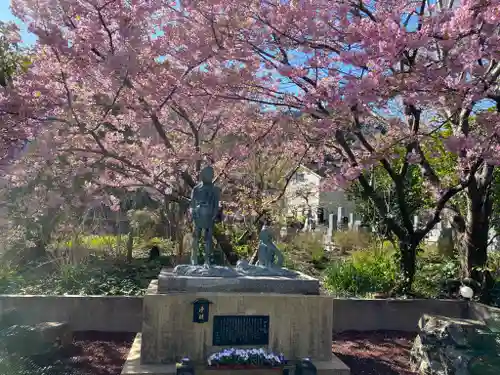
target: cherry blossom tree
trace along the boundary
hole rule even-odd
[[[220,71],[213,68],[235,57],[217,46],[212,21],[185,17],[176,6],[164,1],[94,1],[82,0],[49,2],[44,6],[36,1],[12,1],[13,12],[29,26],[29,30],[38,37],[29,71],[15,78],[8,97],[3,97],[3,117],[10,121],[21,121],[36,129],[40,157],[49,160],[62,157],[71,168],[66,170],[73,175],[92,175],[87,180],[88,193],[103,192],[102,187],[134,190],[142,187],[166,205],[175,201],[182,215],[188,211],[189,190],[196,184],[198,173],[204,163],[213,164],[218,174],[217,179],[223,185],[231,180],[231,172],[244,170],[248,155],[255,148],[276,147],[284,125],[257,104],[223,98],[224,85],[241,79],[239,74],[226,75],[222,86],[218,86]],[[221,233],[216,233],[217,240],[232,261],[230,248]],[[298,155],[291,146],[288,153],[280,148],[281,157]],[[109,196],[110,204],[118,209],[119,197]],[[286,143],[280,140],[279,148]]]
[[[304,1],[270,1],[239,4],[235,1],[182,2],[190,15],[212,20],[219,44],[228,49],[237,49],[245,67],[238,84],[224,93],[225,98],[250,100],[278,107],[292,108],[306,115],[306,123],[295,129],[297,136],[313,146],[321,156],[328,155],[332,181],[341,186],[357,179],[365,193],[374,203],[389,229],[399,240],[402,275],[401,290],[407,293],[413,280],[417,247],[426,234],[441,220],[442,212],[456,194],[463,192],[469,200],[461,244],[467,259],[466,275],[481,280],[481,272],[476,271],[486,262],[486,252],[490,188],[494,169],[498,162],[498,138],[499,112],[486,110],[495,102],[498,109],[500,1],[496,0],[482,1],[375,1]],[[411,163],[419,165],[428,191],[435,200],[429,220],[420,228],[414,228],[405,198],[405,187]],[[458,179],[439,177],[430,164],[424,149],[432,134],[437,134],[458,157]],[[370,184],[368,171],[375,165],[381,165],[391,178],[403,222],[399,223],[389,215],[378,193]],[[452,134],[440,131],[449,124]]]
[[[222,172],[235,162],[242,163],[249,148],[259,140],[275,138],[274,146],[296,158],[305,149],[314,161],[323,161],[334,185],[343,186],[357,180],[399,243],[402,269],[401,291],[408,292],[414,276],[416,252],[421,241],[441,218],[442,212],[456,194],[465,194],[470,204],[464,226],[464,251],[468,256],[467,275],[480,279],[475,270],[484,264],[486,252],[480,226],[488,224],[489,187],[498,158],[498,112],[485,110],[498,101],[500,0],[468,0],[447,2],[440,0],[380,1],[274,0],[241,2],[236,0],[108,0],[64,0],[54,1],[12,0],[14,11],[39,38],[31,69],[16,82],[10,99],[23,104],[22,109],[10,100],[11,110],[3,113],[33,127],[48,128],[76,165],[87,169],[90,161],[104,165],[99,179],[107,184],[148,186],[171,199],[183,200],[178,180],[191,187],[202,158],[210,156]],[[411,164],[419,165],[425,185],[435,202],[429,219],[422,228],[414,228],[405,199],[405,186]],[[432,135],[437,135],[458,158],[458,179],[437,176],[424,151]],[[373,165],[381,165],[390,176],[403,222],[393,219],[370,182],[369,173]],[[222,147],[210,138],[215,132],[218,140],[233,140]],[[450,125],[452,134],[440,131]],[[282,110],[296,112],[290,118]]]
[[[13,22],[0,22],[0,99],[3,103],[7,103],[4,99],[9,96],[9,89],[15,76],[29,68],[29,55],[27,51],[20,46],[20,36],[18,27]],[[25,143],[32,135],[33,130],[27,124],[8,118],[4,118],[0,120],[0,165],[5,165]],[[8,110],[8,107],[0,107],[0,111]]]

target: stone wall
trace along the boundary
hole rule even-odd
[[[498,320],[500,317],[500,308],[497,308],[478,303],[471,303],[469,307],[469,315],[470,319],[486,322],[492,319]]]
[[[33,324],[49,321],[58,321],[68,322],[73,331],[96,331],[119,332],[140,332],[142,322],[142,297],[112,296],[34,296],[0,295],[0,314],[14,308],[19,314],[20,323]]]
[[[0,295],[0,314],[4,311],[14,308],[20,312],[22,320],[29,324],[47,321],[68,321],[75,331],[95,330],[100,331],[109,331],[140,332],[142,321],[142,297],[102,296],[34,296]],[[468,306],[466,302],[460,301],[432,300],[376,300],[354,299],[334,299],[333,306],[333,332],[340,332],[350,330],[366,331],[375,330],[393,330],[416,331],[417,323],[422,314],[426,313],[460,318],[468,316]],[[477,314],[483,309],[482,305],[471,304],[472,313]]]
[[[468,317],[468,305],[466,301],[448,300],[434,300],[430,299],[414,300],[380,299],[367,300],[365,299],[334,299],[333,306],[334,315],[333,326],[333,332],[339,332],[352,330],[361,331],[384,330],[396,330],[412,332],[416,332],[419,319],[425,313],[437,315],[442,315],[455,318],[464,318]]]

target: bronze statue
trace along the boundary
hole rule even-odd
[[[204,262],[205,265],[210,265],[210,257],[212,253],[212,238],[214,225],[219,211],[220,189],[213,184],[214,174],[214,169],[210,166],[203,168],[200,174],[200,183],[193,188],[191,196],[191,211],[194,224],[194,229],[191,260],[191,265],[198,265],[199,242],[203,230],[205,243]]]
[[[258,265],[267,268],[272,268],[276,266],[280,268],[283,266],[284,259],[282,253],[276,246],[273,242],[272,234],[270,230],[267,226],[263,226],[259,236],[258,259]]]

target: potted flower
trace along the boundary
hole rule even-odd
[[[252,375],[256,370],[281,371],[283,366],[286,362],[283,355],[268,352],[263,349],[251,348],[253,349],[246,349],[228,348],[210,355],[207,360],[208,364],[208,369],[225,370],[253,370]]]

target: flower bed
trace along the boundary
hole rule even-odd
[[[242,349],[230,348],[211,354],[207,360],[209,368],[224,370],[222,369],[252,369],[254,370],[263,368],[280,370],[286,362],[283,355],[279,354],[279,355],[269,352],[267,352],[263,349]]]

